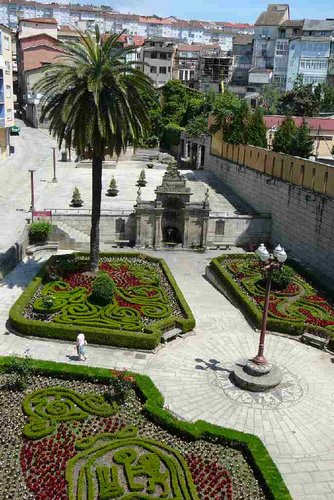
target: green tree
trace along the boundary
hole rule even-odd
[[[262,107],[265,113],[271,115],[278,114],[278,111],[282,94],[274,84],[266,85],[262,93]]]
[[[313,153],[314,144],[314,140],[310,134],[310,129],[304,119],[302,123],[298,129],[291,143],[291,148],[289,153],[295,156],[305,158],[309,158]]]
[[[232,112],[229,117],[225,122],[223,126],[223,137],[225,141],[231,144],[248,144],[248,130],[249,126],[250,114],[249,108],[246,101],[241,101],[239,107]]]
[[[279,108],[281,114],[297,116],[314,116],[319,113],[320,105],[320,99],[312,84],[303,85],[303,77],[299,76],[296,81],[292,90],[285,93],[281,98]]]
[[[273,151],[281,152],[284,153],[289,154],[292,149],[292,144],[297,133],[297,128],[292,118],[287,116],[282,123],[278,128],[276,132],[273,140],[272,147]]]
[[[92,271],[96,272],[98,268],[99,250],[99,232],[102,184],[102,163],[105,155],[120,155],[126,148],[130,140],[136,148],[141,139],[148,133],[150,127],[149,107],[142,95],[154,92],[151,79],[135,67],[135,63],[126,61],[126,55],[134,50],[130,48],[120,48],[118,41],[120,35],[112,34],[102,39],[97,25],[95,35],[81,33],[78,42],[64,44],[62,60],[45,68],[45,72],[35,88],[43,94],[41,119],[49,118],[49,129],[52,135],[57,138],[60,147],[65,144],[66,149],[73,148],[78,155],[92,159],[92,208],[90,242],[90,266]]]
[[[248,144],[264,148],[267,148],[267,132],[263,117],[263,113],[260,108],[256,108],[254,112],[250,116],[247,134],[247,138]]]
[[[241,103],[240,99],[236,95],[229,91],[225,90],[226,91],[218,96],[213,104],[212,115],[214,119],[214,123],[210,127],[210,133],[215,133],[219,131],[224,129],[228,123],[232,120],[234,115],[239,108]]]
[[[196,116],[191,120],[189,122],[186,126],[185,129],[187,133],[190,137],[196,137],[202,134],[206,134],[208,131],[208,115],[204,113],[203,113]]]

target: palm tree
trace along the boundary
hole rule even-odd
[[[102,184],[102,165],[105,155],[120,155],[130,140],[136,148],[139,140],[149,131],[149,108],[142,96],[154,92],[152,80],[127,60],[127,55],[134,50],[130,48],[121,48],[119,41],[120,35],[114,34],[101,37],[97,26],[94,35],[79,33],[80,38],[77,42],[64,44],[63,53],[59,61],[45,68],[43,76],[36,85],[36,89],[43,94],[41,101],[42,105],[41,120],[48,119],[50,133],[57,139],[60,149],[63,143],[67,149],[72,148],[76,150],[77,155],[92,159],[92,208],[90,242],[90,266],[93,273],[98,269],[99,249],[99,231]]]

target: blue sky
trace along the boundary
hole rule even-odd
[[[99,5],[102,4],[109,5],[116,10],[126,13],[136,13],[146,15],[156,14],[160,16],[164,16],[173,15],[180,18],[189,19],[195,19],[229,21],[254,23],[260,12],[266,9],[268,3],[275,3],[275,0],[239,0],[235,1],[217,0],[141,0],[139,3],[138,0],[90,0],[95,4]],[[306,18],[311,19],[324,19],[329,17],[334,18],[334,4],[333,0],[318,0],[311,2],[304,0],[295,0],[288,2],[282,1],[276,3],[289,3],[290,7],[290,17],[294,19]],[[89,3],[89,1],[83,2],[80,3]]]

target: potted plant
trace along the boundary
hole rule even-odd
[[[145,170],[141,170],[137,183],[137,186],[141,187],[145,187],[147,183],[146,178]]]
[[[72,195],[71,206],[74,207],[80,207],[83,205],[83,201],[82,201],[79,189],[76,187],[75,187]]]
[[[115,179],[113,175],[112,177],[109,186],[109,188],[106,194],[108,195],[106,196],[110,196],[114,197],[117,196],[117,195],[119,191],[117,188],[117,184]]]
[[[151,163],[147,163],[147,168],[152,169],[154,166],[154,164],[150,162]]]

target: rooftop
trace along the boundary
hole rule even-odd
[[[334,118],[310,117],[308,118],[304,118],[311,131],[334,131]],[[281,115],[264,115],[264,121],[267,129],[280,125],[283,121],[285,117]],[[297,126],[301,126],[303,119],[302,117],[296,117],[292,117]]]
[[[253,39],[252,35],[245,34],[243,35],[235,35],[233,38],[233,44],[236,45],[247,45],[252,44]]]
[[[313,20],[305,19],[303,29],[305,31],[334,31],[334,20]]]
[[[56,25],[58,24],[56,19],[52,18],[42,18],[37,17],[39,18],[23,18],[19,19],[19,24],[22,22],[24,22],[39,23],[44,24],[51,24]]]
[[[276,26],[280,24],[284,21],[286,16],[290,17],[289,16],[289,6],[286,4],[269,4],[267,10],[261,13],[255,23],[255,26]]]

